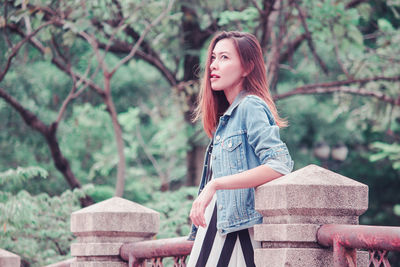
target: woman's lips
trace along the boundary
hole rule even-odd
[[[211,74],[210,76],[210,80],[213,81],[218,80],[216,79],[220,78],[220,76],[215,74]]]

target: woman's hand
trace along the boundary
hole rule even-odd
[[[210,180],[212,181],[208,182],[194,202],[193,202],[191,211],[190,212],[190,217],[194,225],[197,226],[206,227],[205,216],[204,218],[205,210],[206,208],[212,199],[216,191],[216,187],[215,180]]]

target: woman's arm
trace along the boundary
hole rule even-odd
[[[205,186],[203,190],[194,202],[190,213],[190,217],[194,225],[199,226],[206,227],[204,215],[206,207],[207,207],[216,191],[216,190],[227,189],[252,188],[273,180],[282,176],[282,174],[274,170],[266,165],[261,165],[257,167],[240,173],[219,178],[213,179]]]

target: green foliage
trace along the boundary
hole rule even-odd
[[[253,28],[257,23],[257,19],[259,15],[258,10],[254,7],[249,7],[241,11],[228,11],[228,10],[221,12],[219,17],[218,24],[220,26],[227,26],[232,24],[235,22],[244,22],[246,26],[246,28],[248,27]]]
[[[95,203],[100,202],[113,197],[115,193],[115,188],[107,185],[96,185],[87,191],[87,194],[92,198]]]
[[[393,209],[393,213],[398,216],[400,217],[400,204],[395,204],[397,205],[394,205]]]
[[[371,148],[377,150],[377,152],[370,155],[369,159],[371,162],[375,162],[386,158],[390,160],[393,164],[393,168],[400,171],[400,144],[397,143],[393,144],[389,144],[381,142],[375,142],[371,144]]]
[[[29,179],[33,177],[39,177],[46,178],[48,177],[48,173],[45,169],[38,167],[29,167],[25,168],[19,167],[16,170],[12,169],[10,169],[4,172],[0,172],[0,185],[3,185],[7,183],[17,182],[24,182]]]
[[[45,193],[33,196],[23,189],[14,195],[4,190],[0,186],[0,221],[2,228],[0,242],[0,247],[21,256],[23,263],[28,263],[32,266],[41,266],[60,261],[69,257],[70,244],[73,239],[72,233],[69,231],[70,217],[70,213],[79,209],[79,198],[85,196],[83,190],[66,191],[59,196],[52,197]],[[0,185],[12,179],[19,183],[26,183],[27,179],[31,179],[39,174],[43,176],[47,174],[43,169],[36,167],[30,167],[7,171],[7,175],[0,175]]]
[[[179,236],[185,236],[189,234],[191,223],[189,218],[189,214],[193,201],[197,195],[197,188],[193,187],[183,187],[177,191],[163,192],[154,192],[151,201],[146,203],[145,206],[160,212],[160,229],[157,238],[167,238]]]
[[[185,101],[199,90],[197,85],[183,90],[169,85],[159,68],[168,68],[178,81],[183,77],[184,58],[198,54],[204,59],[205,47],[188,47],[183,38],[182,19],[186,19],[207,33],[216,26],[219,30],[241,30],[253,32],[261,39],[263,29],[262,18],[254,4],[242,0],[220,1],[178,1],[169,16],[153,28],[145,38],[146,44],[158,53],[147,55],[164,63],[156,67],[137,59],[131,60],[116,72],[112,80],[112,95],[123,131],[127,167],[126,183],[124,197],[157,210],[161,213],[161,226],[159,238],[187,235],[190,225],[188,214],[197,189],[185,188],[169,192],[159,192],[167,183],[173,190],[185,182],[185,157],[189,141],[199,143],[204,139],[198,123],[195,128],[186,124],[182,114],[192,109]],[[398,130],[392,128],[390,122],[400,117],[400,109],[378,101],[374,98],[337,93],[328,95],[305,95],[288,98],[277,103],[280,113],[289,120],[290,126],[280,133],[289,147],[297,169],[312,163],[324,164],[335,171],[364,183],[370,187],[370,208],[360,221],[367,224],[398,224],[400,196]],[[42,137],[33,131],[5,101],[0,100],[0,165],[1,219],[6,218],[5,231],[0,241],[0,246],[21,255],[27,261],[42,265],[65,257],[71,237],[68,226],[70,211],[77,209],[79,192],[64,192],[68,186],[54,166],[48,149]],[[99,65],[90,45],[77,35],[84,30],[105,44],[114,33],[114,45],[120,41],[135,44],[135,39],[127,33],[128,26],[138,33],[163,10],[167,1],[159,0],[144,1],[134,0],[120,1],[121,10],[110,0],[71,1],[31,0],[28,4],[57,9],[65,15],[66,26],[48,26],[35,37],[48,48],[44,57],[30,45],[24,46],[0,86],[46,123],[53,122],[62,103],[72,86],[72,80],[47,60],[57,51],[50,49],[52,40],[60,43],[58,48],[65,58],[71,59],[72,69],[82,74],[90,63],[92,72]],[[305,40],[289,60],[279,65],[279,81],[274,93],[281,94],[303,85],[323,82],[383,76],[398,76],[400,51],[399,12],[400,1],[368,1],[348,10],[344,2],[332,0],[322,1],[305,0],[300,3],[317,52],[329,68],[327,76],[322,72]],[[113,196],[118,159],[113,132],[108,111],[97,94],[88,89],[68,106],[57,132],[62,151],[70,163],[75,176],[84,184],[91,183],[95,184],[88,192],[96,202]],[[292,40],[305,32],[298,19],[298,10],[288,3],[283,6],[283,15],[270,25],[276,41],[283,20],[284,42]],[[0,28],[7,22],[19,23],[26,27],[24,19],[28,16],[34,30],[45,20],[44,13],[23,11],[20,0],[8,6],[6,19],[4,9],[0,9]],[[348,158],[340,164],[331,160],[324,162],[314,156],[313,149],[320,140],[332,146],[343,142],[349,149]],[[375,81],[367,84],[354,84],[354,88],[362,87],[371,92],[398,99],[398,82],[386,81]],[[2,67],[11,50],[7,41],[18,42],[22,37],[11,34],[9,40],[0,43]],[[112,54],[111,49],[104,60],[111,67],[125,55],[120,53]],[[117,29],[117,25],[108,23],[119,16],[120,11],[124,17],[124,26]],[[194,9],[197,16],[182,12],[184,5]],[[92,79],[100,86],[103,82],[101,72]],[[266,52],[269,61],[273,55],[267,45]],[[18,166],[33,166],[40,165],[43,169],[34,167],[17,169]],[[254,1],[261,7],[263,1]],[[283,45],[281,52],[289,48]]]

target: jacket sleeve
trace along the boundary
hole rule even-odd
[[[260,163],[268,166],[274,170],[284,175],[290,173],[293,168],[293,163],[286,145],[280,138],[279,128],[276,124],[272,114],[267,105],[261,98],[252,95],[246,97],[243,101],[240,108],[242,116],[242,121],[247,132],[248,141],[259,159]]]

